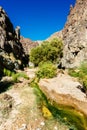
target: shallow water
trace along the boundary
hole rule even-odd
[[[40,98],[41,105],[43,105],[44,104],[49,110],[52,114],[53,115],[53,119],[51,120],[47,120],[48,123],[47,124],[49,125],[45,126],[45,129],[44,128],[41,130],[46,130],[46,129],[49,130],[87,130],[87,118],[84,114],[79,111],[75,110],[76,109],[71,106],[66,106],[59,104],[58,104],[54,101],[49,100],[51,99],[47,99],[47,98],[43,92],[38,88],[40,87],[37,87],[37,94],[38,98]],[[57,124],[56,126],[54,125]]]

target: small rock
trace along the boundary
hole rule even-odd
[[[41,128],[36,128],[36,130],[41,130]]]
[[[54,130],[58,130],[57,125],[56,127],[55,125]]]
[[[45,122],[41,122],[40,125],[43,126],[45,125]]]
[[[26,124],[22,124],[22,127],[17,130],[27,130],[27,125]]]

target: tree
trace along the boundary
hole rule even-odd
[[[51,46],[56,48],[57,50],[57,52],[60,59],[63,55],[63,44],[62,40],[57,40],[59,39],[55,38],[51,41],[50,45],[51,43]]]
[[[50,61],[53,63],[57,63],[60,59],[62,57],[63,51],[62,53],[63,49],[63,45],[62,41],[60,41],[57,39],[53,39],[51,42],[45,41],[40,45],[37,47],[32,49],[30,53],[30,61],[34,63],[35,66],[38,66],[40,62],[45,61],[43,62]]]

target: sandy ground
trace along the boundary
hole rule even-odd
[[[2,116],[0,127],[0,130],[50,130],[48,129],[53,130],[70,130],[67,127],[54,120],[48,120],[43,117],[41,110],[38,106],[36,98],[36,96],[33,91],[33,87],[32,89],[29,85],[30,81],[28,80],[24,79],[21,79],[21,82],[15,83],[10,89],[5,92],[0,94],[0,97],[5,94],[6,94],[13,98],[12,99],[13,102],[11,110],[8,114],[7,118],[6,118]],[[37,70],[31,69],[27,69],[25,70],[26,74],[30,77],[30,80],[35,77],[35,71]],[[0,101],[0,108],[2,108],[2,103]]]

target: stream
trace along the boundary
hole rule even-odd
[[[44,105],[52,115],[52,119],[51,121],[58,122],[63,125],[62,126],[62,128],[61,129],[57,128],[54,130],[61,130],[65,128],[65,130],[87,130],[87,116],[82,113],[81,112],[76,110],[75,108],[71,106],[67,106],[60,104],[58,104],[54,101],[48,98],[47,99],[47,94],[46,96],[35,82],[33,85],[35,92],[36,96],[37,94],[37,99],[39,100],[39,104],[41,107],[41,109]],[[47,117],[49,114],[50,113],[47,113]]]

